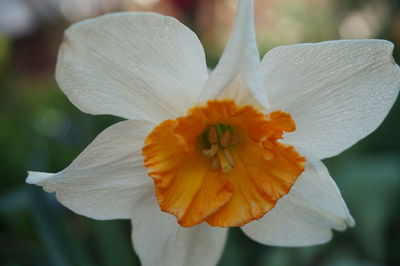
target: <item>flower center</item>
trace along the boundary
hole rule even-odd
[[[176,216],[178,223],[185,227],[196,225],[204,221],[213,226],[227,227],[232,226],[241,226],[253,220],[258,219],[274,207],[277,201],[288,192],[304,169],[305,159],[292,146],[280,143],[284,132],[295,131],[295,125],[290,114],[278,110],[266,115],[251,106],[237,106],[232,100],[213,100],[202,106],[197,106],[189,110],[187,115],[173,120],[166,120],[156,127],[147,137],[142,151],[149,176],[153,178],[157,200],[162,210]]]
[[[212,169],[221,169],[225,173],[229,172],[234,166],[234,161],[230,150],[233,144],[237,143],[237,139],[234,134],[234,130],[231,126],[223,124],[217,124],[211,126],[205,130],[203,134],[206,144],[208,148],[203,150],[203,155],[208,158],[212,159]]]

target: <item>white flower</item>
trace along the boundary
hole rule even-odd
[[[263,244],[283,246],[303,246],[328,242],[332,235],[331,229],[342,230],[355,224],[336,186],[321,160],[340,153],[376,129],[388,113],[398,94],[400,85],[400,72],[392,57],[393,44],[382,40],[335,41],[279,47],[268,52],[260,62],[253,27],[253,1],[239,0],[237,17],[232,36],[216,69],[208,77],[203,48],[195,34],[175,19],[151,13],[123,13],[107,15],[75,24],[67,30],[59,55],[56,73],[58,84],[71,101],[83,111],[92,114],[111,114],[128,119],[104,130],[67,168],[56,174],[30,172],[26,182],[42,186],[46,191],[55,192],[58,200],[76,213],[96,219],[131,219],[133,230],[132,236],[134,247],[144,265],[215,265],[223,251],[228,226],[241,226],[246,235]],[[280,144],[283,131],[292,133],[285,134]]]

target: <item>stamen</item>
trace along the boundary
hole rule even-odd
[[[229,150],[230,149],[223,149],[225,156],[232,168],[234,165],[234,161],[232,156]]]
[[[232,167],[229,162],[224,152],[220,149],[221,150],[218,150],[217,154],[220,165],[223,172],[224,173],[225,173],[229,172],[232,168]]]
[[[217,138],[217,133],[215,127],[210,127],[208,138],[209,142],[212,144],[217,143],[218,137]]]
[[[234,134],[234,129],[232,126],[220,123],[220,124],[211,125],[208,130],[205,131],[206,142],[209,149],[204,149],[202,152],[204,156],[212,160],[211,167],[214,169],[221,169],[225,173],[229,172],[233,168],[234,164],[233,157],[231,153],[231,149],[230,144],[237,144],[237,138]]]
[[[231,138],[231,134],[229,130],[227,130],[223,135],[220,141],[222,147],[226,148],[230,144]]]
[[[203,155],[205,155],[205,156],[210,158],[214,157],[218,150],[218,144],[216,143],[214,143],[212,144],[210,149],[207,149],[203,150]]]

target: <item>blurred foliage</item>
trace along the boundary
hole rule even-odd
[[[25,36],[14,36],[9,33],[0,33],[0,158],[2,173],[0,192],[0,264],[6,266],[28,265],[85,266],[139,265],[138,259],[132,250],[129,221],[95,221],[75,214],[62,206],[55,200],[54,195],[43,192],[40,188],[25,184],[26,170],[57,172],[66,167],[99,132],[120,119],[109,116],[90,116],[81,112],[71,104],[58,88],[53,77],[55,56],[62,33],[68,23],[63,19],[56,20],[52,17],[51,21],[43,20]],[[329,244],[302,248],[284,248],[263,246],[249,239],[238,229],[232,229],[219,266],[343,265],[400,265],[400,105],[398,100],[390,114],[378,130],[341,155],[325,161],[332,175],[335,179],[357,223],[356,227],[341,233],[335,232],[333,240]],[[396,35],[400,30],[400,6],[397,1],[335,0],[318,1],[308,0],[287,1],[274,0],[266,14],[266,18],[276,11],[273,20],[257,22],[261,25],[269,25],[259,36],[261,50],[265,51],[277,45],[298,42],[308,42],[339,38],[352,31],[346,29],[345,19],[360,14],[371,16],[367,8],[371,3],[384,9],[384,19],[376,17],[381,26],[365,33],[374,33],[373,37],[391,40],[399,47],[400,38]],[[203,12],[196,12],[203,1],[198,1],[196,7],[179,0],[180,18],[194,27],[205,44],[209,66],[215,66],[227,36],[221,27],[215,32],[201,28]],[[399,48],[395,48],[395,59],[400,60]],[[214,2],[222,5],[224,0]],[[257,13],[256,17],[265,16]],[[205,0],[204,3],[215,3]]]

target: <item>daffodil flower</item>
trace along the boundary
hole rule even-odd
[[[203,48],[195,34],[173,18],[150,13],[116,13],[78,23],[67,29],[59,54],[56,71],[57,83],[72,102],[85,113],[114,115],[128,119],[106,129],[65,169],[57,173],[29,172],[27,182],[41,186],[48,192],[56,192],[57,200],[76,213],[96,219],[131,219],[133,245],[143,265],[215,265],[221,255],[229,227],[241,227],[246,235],[262,244],[282,246],[304,246],[328,242],[332,236],[332,229],[341,231],[355,224],[336,185],[321,160],[338,154],[375,130],[387,115],[399,92],[400,72],[392,57],[393,44],[383,40],[346,40],[278,47],[267,53],[261,61],[256,44],[253,17],[253,1],[239,0],[236,19],[232,35],[216,68],[208,75]]]

